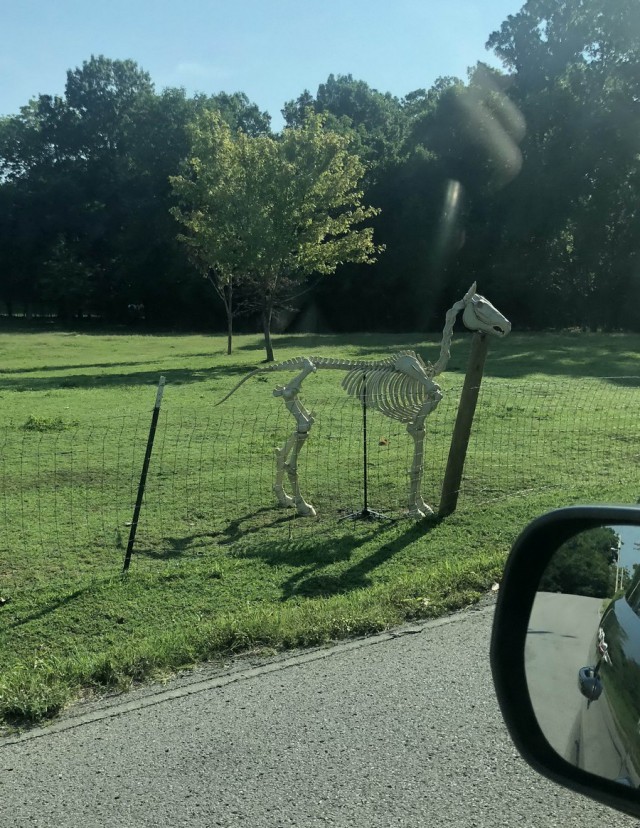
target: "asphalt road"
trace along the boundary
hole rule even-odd
[[[573,727],[585,700],[578,690],[578,670],[593,661],[591,650],[601,617],[602,599],[574,595],[539,592],[533,605],[525,650],[525,665],[532,704],[542,730],[549,742],[559,754],[568,758],[575,755]]]
[[[537,776],[518,756],[504,729],[493,693],[487,655],[493,608],[487,605],[440,622],[427,623],[366,640],[255,665],[243,661],[224,669],[208,669],[168,685],[75,710],[55,727],[0,741],[0,824],[8,826],[102,827],[175,826],[317,827],[386,828],[393,826],[536,826],[583,826],[587,824],[637,825],[636,821],[571,793]]]

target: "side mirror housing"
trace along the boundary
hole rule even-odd
[[[518,538],[507,561],[497,603],[491,642],[491,666],[496,692],[505,723],[518,750],[533,768],[561,785],[636,817],[640,816],[640,507],[579,506],[556,510],[533,521]]]

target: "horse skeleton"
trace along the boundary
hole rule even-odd
[[[359,360],[335,359],[318,356],[298,357],[256,369],[244,377],[218,404],[224,402],[245,382],[253,376],[265,372],[302,370],[288,384],[274,388],[273,395],[282,398],[287,409],[295,420],[296,428],[282,448],[276,449],[276,475],[273,489],[279,503],[284,506],[294,506],[301,516],[315,516],[314,506],[304,500],[300,490],[297,467],[299,454],[315,420],[298,398],[304,379],[319,368],[345,371],[341,387],[368,407],[405,424],[414,444],[413,461],[409,476],[410,480],[408,506],[410,516],[420,518],[434,512],[421,497],[420,491],[423,473],[425,421],[442,399],[442,390],[433,378],[444,371],[449,361],[454,322],[459,312],[463,310],[463,322],[468,329],[503,337],[512,329],[509,322],[487,299],[476,293],[475,282],[464,297],[453,305],[446,314],[439,357],[435,364],[425,363],[419,355],[409,349],[378,360]],[[293,494],[287,494],[284,489],[285,472]]]

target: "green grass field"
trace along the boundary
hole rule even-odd
[[[408,618],[434,616],[473,601],[498,579],[510,544],[527,521],[546,508],[584,501],[637,503],[640,484],[640,428],[637,415],[640,375],[640,337],[628,335],[517,335],[491,343],[457,512],[444,520],[410,521],[404,514],[411,446],[403,427],[372,411],[368,414],[369,504],[395,520],[372,524],[338,519],[362,506],[362,411],[340,388],[341,373],[326,370],[306,379],[303,398],[317,419],[299,464],[304,495],[318,508],[318,518],[304,519],[273,505],[273,450],[285,440],[294,422],[270,391],[292,375],[280,373],[252,379],[220,408],[213,404],[264,358],[259,337],[237,337],[233,356],[226,357],[222,337],[101,335],[33,331],[2,333],[0,456],[0,606],[0,717],[9,726],[51,717],[77,696],[117,688],[232,652],[312,645],[382,629]],[[439,337],[360,335],[348,337],[298,335],[276,339],[277,360],[303,354],[376,358],[404,348],[417,349],[427,360],[437,358]],[[462,334],[454,343],[449,370],[440,380],[446,397],[427,423],[424,495],[436,508],[470,341]],[[125,579],[120,575],[157,382],[162,373],[167,382],[131,570]]]

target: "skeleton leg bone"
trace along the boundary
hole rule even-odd
[[[276,472],[273,490],[280,505],[287,507],[293,507],[295,503],[294,499],[285,492],[283,482],[284,482],[285,466],[288,457],[296,441],[297,431],[289,437],[282,448],[276,449],[275,453],[276,457]]]
[[[273,391],[273,395],[283,397],[286,407],[296,421],[296,430],[288,439],[282,448],[276,450],[276,475],[273,490],[280,504],[284,506],[294,506],[300,516],[315,516],[316,512],[313,506],[305,501],[300,491],[297,467],[299,454],[313,424],[314,420],[310,413],[297,398],[303,380],[310,373],[315,372],[316,368],[311,361],[307,360],[304,370],[286,386],[278,387]],[[293,496],[286,494],[283,484],[285,471],[287,473]]]
[[[424,422],[426,418],[422,417],[407,426],[407,430],[414,442],[413,463],[409,474],[410,478],[409,506],[409,517],[422,518],[434,513],[432,509],[423,499],[420,493],[424,467],[423,459],[424,455],[424,439],[425,433]]]
[[[288,442],[292,441],[293,444],[289,460],[283,463],[283,469],[287,473],[293,496],[292,500],[298,514],[302,516],[315,516],[316,512],[314,507],[305,501],[301,494],[299,484],[297,469],[297,462],[299,453],[304,443],[308,436],[308,432],[296,432]]]

